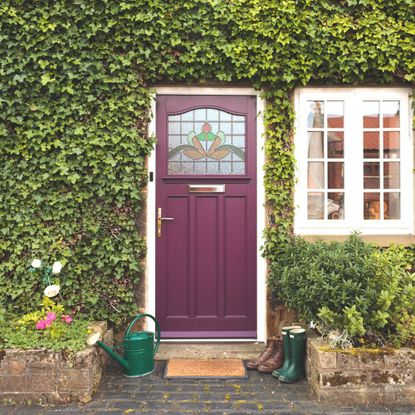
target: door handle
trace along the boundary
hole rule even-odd
[[[157,213],[157,237],[161,237],[162,223],[162,221],[173,221],[174,219],[175,218],[167,217],[162,217],[162,208],[158,208]]]

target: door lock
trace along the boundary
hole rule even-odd
[[[175,218],[167,217],[162,217],[162,208],[158,208],[157,213],[157,237],[161,237],[162,223],[162,221],[173,221],[174,219]]]

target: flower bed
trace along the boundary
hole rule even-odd
[[[349,350],[332,350],[320,339],[309,335],[307,349],[307,377],[314,392],[319,401],[335,401],[342,404],[387,404],[396,403],[408,405],[415,404],[415,348],[405,348],[397,349],[389,348],[369,349],[357,348]]]
[[[64,351],[52,351],[45,349],[7,349],[0,352],[0,400],[10,400],[15,402],[26,401],[50,403],[66,403],[72,401],[88,402],[99,384],[102,376],[103,370],[109,359],[106,353],[95,346],[90,346],[75,353],[68,353]],[[113,345],[113,335],[112,330],[107,330],[106,323],[99,322],[104,332],[103,339],[106,344]]]

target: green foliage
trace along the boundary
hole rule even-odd
[[[7,0],[0,4],[0,239],[0,300],[10,309],[29,310],[41,300],[40,281],[26,271],[31,259],[37,257],[48,262],[61,257],[65,267],[65,307],[120,324],[136,311],[135,293],[138,289],[146,243],[140,229],[146,179],[145,161],[154,141],[147,136],[151,97],[149,86],[153,83],[243,85],[248,84],[264,90],[268,103],[265,116],[267,129],[265,179],[269,219],[264,254],[272,261],[289,240],[292,228],[294,163],[292,140],[294,114],[291,93],[295,86],[310,84],[385,84],[398,81],[415,82],[413,0],[344,0],[336,1],[286,0],[275,2],[252,0],[192,0],[172,1],[150,0],[45,1]]]
[[[88,333],[88,321],[81,319],[75,319],[69,324],[62,320],[65,311],[63,306],[52,301],[45,297],[41,304],[41,309],[24,315],[19,318],[8,314],[3,311],[0,314],[0,347],[5,348],[20,348],[24,349],[35,348],[46,348],[53,351],[66,350],[72,352],[83,350],[86,346],[86,340]],[[55,318],[45,329],[37,329],[36,324],[43,319],[47,319],[48,313],[53,313]]]
[[[300,238],[294,238],[290,244],[286,244],[281,256],[272,265],[272,275],[269,281],[273,296],[299,312],[304,319],[317,322],[320,326],[330,331],[336,330],[340,333],[344,333],[356,342],[361,338],[381,342],[385,339],[390,344],[401,345],[415,342],[414,308],[415,274],[410,270],[414,255],[408,250],[396,245],[384,250],[364,242],[354,233],[344,243],[334,242],[328,243],[324,242],[310,243]]]

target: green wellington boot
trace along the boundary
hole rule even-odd
[[[293,383],[299,381],[305,377],[305,357],[306,335],[304,329],[292,329],[289,333],[290,344],[291,362],[290,366],[288,368],[284,373],[285,374],[279,376],[279,380],[285,383]]]
[[[285,373],[291,364],[290,342],[289,335],[290,330],[295,329],[299,329],[302,327],[298,326],[286,326],[281,328],[282,337],[283,343],[283,350],[284,362],[282,367],[273,371],[272,375],[277,378],[281,375]]]

